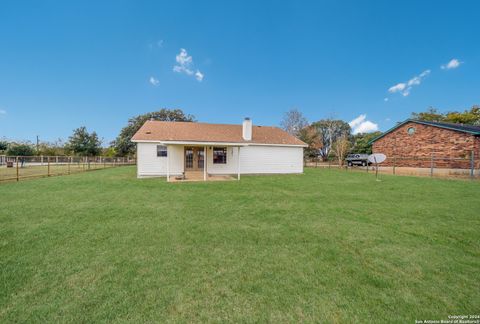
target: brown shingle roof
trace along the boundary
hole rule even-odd
[[[240,143],[271,144],[296,145],[306,145],[304,142],[276,127],[264,126],[252,126],[252,141],[245,141],[242,136],[242,125],[213,124],[190,122],[147,121],[137,132],[132,139],[134,141],[175,141],[198,142],[217,142]]]

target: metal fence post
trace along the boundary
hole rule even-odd
[[[473,180],[474,176],[474,152],[472,149],[471,153],[470,164],[470,176]]]
[[[47,159],[47,175],[49,178],[50,174],[50,156],[48,156]]]
[[[393,167],[393,173],[395,176],[396,172],[396,156],[394,156]]]
[[[17,155],[16,160],[16,180],[19,181],[19,166],[18,162],[19,158]]]
[[[430,176],[433,177],[434,160],[434,153],[432,153],[431,156],[431,165]]]
[[[71,160],[73,158],[69,157],[68,161],[67,159],[67,165],[68,173],[70,176],[71,170],[70,172]]]

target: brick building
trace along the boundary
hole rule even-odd
[[[406,120],[372,140],[372,149],[374,153],[382,153],[387,156],[387,160],[381,165],[390,166],[395,165],[401,167],[431,167],[433,163],[436,168],[470,168],[472,152],[473,152],[475,166],[480,162],[480,126],[465,125],[448,123],[412,120]]]

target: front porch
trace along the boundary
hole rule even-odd
[[[240,146],[224,143],[213,143],[208,145],[196,143],[168,143],[164,142],[156,148],[158,152],[165,152],[159,155],[166,157],[166,176],[168,182],[203,181],[217,181],[240,180]]]

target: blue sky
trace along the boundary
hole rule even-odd
[[[180,108],[204,122],[240,123],[244,116],[252,117],[254,124],[278,125],[284,112],[296,106],[311,121],[333,116],[347,121],[357,120],[355,127],[387,129],[417,111],[433,106],[443,110],[464,109],[480,102],[480,2],[474,1],[170,1],[4,1],[0,4],[0,137],[33,141],[38,134],[42,140],[66,139],[76,127],[83,126],[96,131],[107,143],[114,138],[130,117],[163,107]]]

